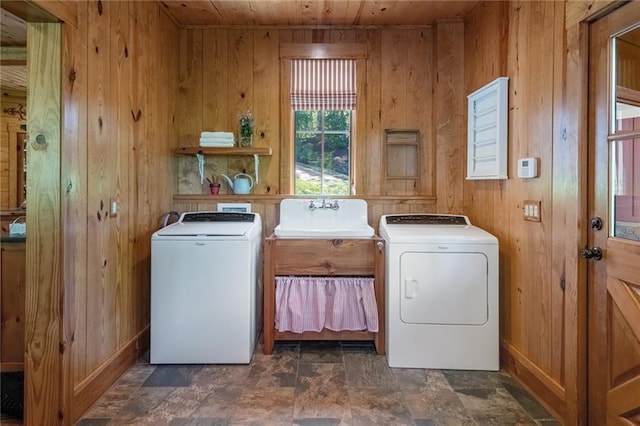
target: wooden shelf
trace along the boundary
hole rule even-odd
[[[175,152],[178,155],[193,155],[197,154],[210,155],[235,155],[239,156],[246,155],[272,155],[272,147],[206,147],[194,146],[192,147],[178,147]]]

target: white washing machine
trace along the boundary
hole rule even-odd
[[[380,236],[386,240],[386,353],[390,367],[444,369],[499,370],[498,265],[498,241],[493,235],[471,224],[466,216],[430,214],[382,215],[379,228]]]
[[[241,364],[250,362],[261,322],[262,282],[259,272],[262,229],[261,218],[257,213],[203,212],[189,212],[182,214],[178,221],[155,232],[152,237],[151,250],[151,331],[150,363],[158,364]]]

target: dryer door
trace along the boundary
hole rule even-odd
[[[405,252],[401,255],[400,266],[401,293],[400,298],[400,316],[402,321],[406,323],[423,324],[484,325],[488,319],[488,260],[484,253]]]

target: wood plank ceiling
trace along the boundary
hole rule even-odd
[[[27,90],[26,71],[26,26],[24,21],[6,10],[2,8],[1,13],[0,37],[1,57],[0,83],[3,93],[19,96],[24,96]]]
[[[420,25],[429,25],[439,20],[454,20],[461,19],[482,0],[420,0],[414,1],[402,0],[215,0],[165,0],[160,2],[170,16],[178,26],[306,26],[314,27],[339,26]],[[26,93],[26,66],[5,60],[7,47],[26,47],[26,26],[24,21],[6,10],[2,9],[2,20],[0,45],[3,50],[2,68],[0,82],[3,92]]]
[[[362,0],[245,0],[221,0],[193,1],[165,0],[161,2],[177,24],[185,26],[196,25],[251,25],[288,26],[346,26],[393,25],[418,25],[433,24],[436,20],[453,19],[462,19],[480,0],[450,1],[423,0],[413,1],[402,0],[384,1]]]

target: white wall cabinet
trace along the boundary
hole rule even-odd
[[[468,141],[467,164],[467,179],[471,180],[488,179],[507,179],[507,149],[508,127],[508,77],[500,77],[474,92],[468,96]]]

